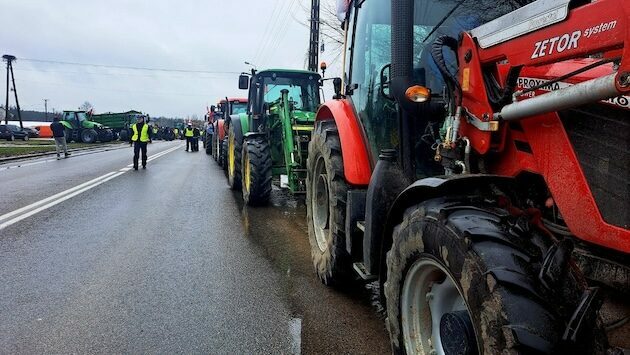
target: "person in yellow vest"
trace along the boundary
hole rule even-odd
[[[144,116],[138,116],[137,123],[132,125],[132,135],[130,143],[132,143],[134,148],[133,164],[134,170],[138,170],[138,164],[140,150],[142,153],[142,168],[146,170],[147,156],[147,144],[152,142],[151,137],[152,131],[147,123],[144,122]]]
[[[194,130],[191,123],[188,123],[188,124],[184,131],[184,135],[186,139],[186,150],[188,153],[189,149],[189,148],[193,148],[193,142]]]

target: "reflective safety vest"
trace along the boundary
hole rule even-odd
[[[194,129],[192,129],[186,128],[185,131],[185,137],[193,137],[194,133]]]
[[[148,142],[149,140],[149,128],[147,124],[144,124],[140,133],[140,137],[139,141],[142,142]],[[138,134],[137,123],[133,125],[132,124],[133,135],[131,139],[133,141],[138,141]]]

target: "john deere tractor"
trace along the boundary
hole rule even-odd
[[[231,115],[228,121],[228,139],[227,150],[228,178],[231,188],[236,189],[242,188],[244,201],[250,205],[263,205],[269,200],[272,187],[272,180],[277,179],[281,188],[287,188],[294,194],[305,193],[306,163],[308,152],[308,145],[313,128],[315,114],[320,104],[319,90],[321,76],[315,72],[296,70],[277,70],[252,71],[251,75],[240,75],[239,80],[239,89],[249,89],[247,114]]]
[[[89,114],[85,111],[64,111],[61,121],[65,128],[65,135],[67,142],[76,141],[74,142],[93,143],[98,141],[107,142],[114,140],[114,135],[113,130],[108,127],[96,122],[90,120]]]

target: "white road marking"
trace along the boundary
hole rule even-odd
[[[0,216],[0,230],[10,226],[24,219],[34,215],[93,188],[117,177],[132,169],[124,168],[117,171],[111,172],[69,189],[34,203]],[[156,159],[180,148],[182,146],[177,146],[159,153],[151,157],[148,161]]]
[[[103,179],[115,174],[115,172],[111,172],[101,176],[79,185],[44,199],[27,206],[21,208],[16,210],[0,216],[0,222],[8,219],[14,216],[54,200],[62,197],[65,195],[86,187]]]
[[[289,332],[291,336],[291,354],[301,354],[301,328],[302,322],[301,318],[291,318],[289,322]]]

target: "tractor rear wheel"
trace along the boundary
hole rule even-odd
[[[228,140],[226,136],[221,142],[220,147],[219,156],[218,158],[219,164],[223,169],[226,176],[227,178],[227,166],[226,159],[228,147]]]
[[[212,149],[212,157],[217,163],[218,161],[218,144],[219,146],[217,134],[214,134],[210,137],[212,137],[210,144],[212,146],[211,151]]]
[[[84,143],[94,143],[97,141],[98,135],[96,131],[92,129],[86,129],[81,132],[81,141]]]
[[[466,198],[438,198],[421,203],[406,210],[402,221],[393,231],[393,246],[387,254],[387,279],[384,286],[387,311],[387,326],[395,354],[425,354],[566,353],[604,353],[603,331],[598,325],[595,312],[586,314],[577,337],[579,344],[564,342],[563,336],[572,314],[578,307],[585,288],[579,281],[581,277],[569,267],[554,287],[544,287],[539,277],[543,262],[549,251],[550,241],[531,226],[527,217],[513,217],[495,205]]]
[[[272,188],[272,161],[270,147],[265,137],[253,137],[245,140],[242,154],[243,158],[242,163],[243,170],[242,177],[242,192],[245,203],[251,206],[262,205],[266,204],[269,200]]]
[[[242,150],[242,142],[240,137],[242,137],[242,132],[237,132],[240,128],[240,124],[237,128],[237,124],[231,123],[229,128],[228,137],[227,154],[226,158],[227,162],[228,184],[232,190],[240,190],[242,180],[241,176]]]
[[[308,150],[306,189],[306,199],[309,240],[311,248],[311,254],[316,273],[325,285],[339,285],[350,280],[352,273],[350,255],[346,252],[345,229],[346,195],[348,189],[344,176],[340,141],[335,121],[321,121],[316,123]]]
[[[122,141],[127,141],[129,139],[128,132],[126,129],[124,129],[120,131],[119,136],[119,140]]]
[[[73,130],[68,128],[66,128],[64,134],[65,134],[66,142],[69,143],[73,140]]]

